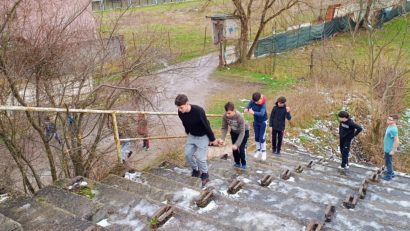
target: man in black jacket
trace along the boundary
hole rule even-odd
[[[272,135],[272,150],[273,154],[280,154],[283,136],[285,129],[285,120],[291,120],[290,107],[286,107],[286,98],[282,96],[278,98],[276,103],[271,112],[270,118],[269,121],[269,129]]]
[[[342,155],[342,162],[340,167],[338,168],[343,169],[348,169],[349,167],[348,159],[349,155],[351,142],[355,136],[356,136],[363,130],[361,126],[357,124],[351,119],[347,111],[340,111],[338,114],[339,119],[340,123],[339,127],[340,145],[340,151]]]
[[[214,145],[218,145],[204,110],[199,106],[189,104],[187,96],[183,94],[179,94],[175,100],[175,104],[178,108],[178,115],[182,122],[186,133],[188,135],[185,150],[186,161],[191,165],[192,171],[192,176],[201,178],[203,187],[209,181],[207,161],[207,150],[209,144]]]

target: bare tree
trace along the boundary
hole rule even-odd
[[[239,43],[240,58],[239,59],[240,62],[245,62],[245,60],[251,58],[258,41],[265,27],[268,23],[296,5],[302,1],[298,0],[263,0],[259,1],[249,0],[231,0],[235,7],[234,15],[235,15],[239,18],[241,26],[241,33]],[[248,50],[249,38],[249,30],[251,19],[252,14],[256,14],[259,16],[258,23],[257,31],[253,40],[250,48]]]
[[[52,3],[61,5],[48,5],[41,1],[21,0],[16,2],[12,1],[2,11],[6,17],[0,19],[0,85],[2,90],[0,94],[1,104],[13,104],[28,106],[66,108],[66,113],[51,114],[30,112],[20,113],[2,112],[0,116],[0,138],[18,167],[22,177],[24,186],[32,192],[44,185],[39,169],[44,169],[44,157],[47,162],[50,178],[53,182],[62,177],[77,175],[89,176],[94,165],[114,149],[105,142],[112,142],[112,132],[109,125],[109,115],[72,114],[69,108],[92,108],[109,109],[114,108],[125,99],[150,104],[150,92],[137,81],[138,76],[149,75],[160,59],[171,57],[159,43],[161,36],[154,32],[146,32],[135,34],[130,46],[125,47],[123,39],[115,35],[119,25],[119,21],[123,14],[113,20],[112,30],[106,38],[97,37],[95,20],[91,15],[90,2],[86,0],[79,0],[67,3]],[[53,141],[45,127],[45,117],[49,117],[58,128],[61,138],[60,142]],[[27,150],[28,143],[32,150]]]

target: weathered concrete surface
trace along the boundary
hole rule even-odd
[[[211,181],[206,185],[207,190],[213,193],[213,200],[204,208],[199,208],[195,203],[202,191],[200,178],[191,177],[191,168],[165,163],[130,180],[114,175],[109,176],[101,182],[86,180],[96,197],[91,199],[60,189],[61,185],[47,187],[39,191],[34,198],[18,196],[0,201],[0,213],[20,224],[24,230],[83,230],[98,224],[109,230],[150,230],[151,217],[160,208],[166,204],[175,206],[175,214],[158,230],[305,230],[310,219],[325,220],[325,208],[329,205],[335,206],[336,210],[331,222],[326,222],[324,230],[392,230],[410,230],[410,178],[399,173],[391,182],[369,183],[365,197],[359,200],[354,209],[347,209],[342,205],[347,195],[357,195],[361,182],[377,169],[352,164],[348,171],[337,170],[338,163],[313,156],[303,152],[286,150],[280,156],[269,154],[267,161],[255,160],[252,156],[248,156],[248,167],[246,171],[233,168],[233,161],[230,155],[227,160],[217,159],[209,161],[209,172]],[[243,187],[235,194],[227,193],[228,185],[235,180],[243,182]],[[261,187],[260,180],[267,175],[271,175],[273,180],[269,186]],[[291,170],[291,177],[287,180],[281,179],[280,175],[285,168]],[[294,168],[300,164],[304,171],[296,173]],[[311,160],[315,164],[310,168],[305,167]],[[81,218],[91,219],[92,223]]]
[[[73,230],[85,230],[91,227],[96,227],[96,225],[88,221],[83,220],[68,212],[53,206],[43,201],[28,197],[18,197],[6,201],[0,204],[0,213],[18,222],[23,226],[24,230],[56,230],[60,231]]]
[[[45,200],[45,201],[58,207],[64,209],[81,218],[92,221],[93,217],[102,210],[103,204],[99,203],[100,202],[93,201],[83,196],[78,195],[57,187],[55,186],[48,186],[36,192],[36,198],[40,200]]]
[[[0,230],[3,231],[23,231],[22,225],[17,222],[7,217],[2,214],[0,214]]]

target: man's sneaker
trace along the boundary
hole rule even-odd
[[[205,187],[206,184],[210,181],[209,178],[205,178],[207,179],[202,179],[202,188]]]
[[[247,165],[243,165],[240,167],[244,170],[246,170],[247,169]]]
[[[275,153],[278,155],[280,155],[281,154],[280,150]]]
[[[254,154],[254,157],[258,159],[259,157],[260,159],[261,152],[258,150],[256,150]]]
[[[349,169],[349,165],[347,165],[346,164],[345,169]]]
[[[193,170],[191,176],[194,177],[200,177],[200,174],[199,170]]]
[[[390,181],[392,178],[388,176],[384,176],[383,179],[383,180],[388,181]]]
[[[241,165],[240,164],[236,164],[236,163],[232,166],[236,168],[241,168]]]
[[[266,151],[261,151],[261,160],[264,161],[266,160]]]
[[[202,181],[202,187],[204,187],[209,181],[209,177],[208,173],[202,173],[200,177]]]
[[[339,165],[338,169],[342,170],[346,169],[344,168],[340,166]]]

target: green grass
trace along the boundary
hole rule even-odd
[[[167,4],[162,4],[145,6],[129,8],[128,11],[131,12],[150,12],[155,11],[174,10],[183,9],[195,6],[200,6],[201,3],[203,3],[203,0],[190,0],[192,1],[178,2]],[[102,14],[111,13],[120,13],[124,10],[118,9],[113,9],[115,10],[99,11],[95,11],[94,14],[98,15]]]
[[[76,193],[79,195],[85,196],[89,198],[89,199],[93,199],[95,196],[95,195],[92,191],[92,189],[88,186],[86,186],[82,188]]]

